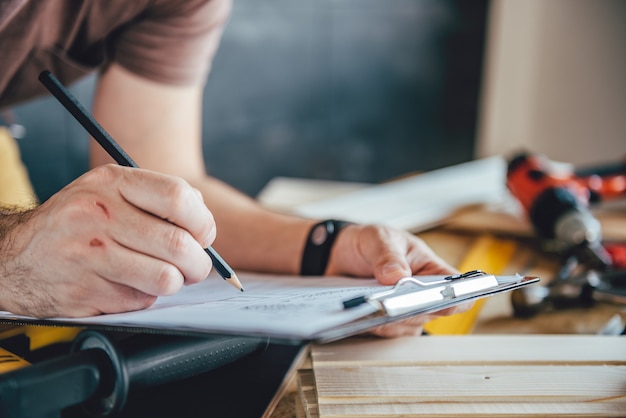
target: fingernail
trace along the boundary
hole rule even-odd
[[[212,244],[214,240],[213,237],[208,237],[204,239],[201,244],[203,248],[206,248]]]
[[[216,237],[216,228],[212,228],[208,236],[203,240],[201,244],[205,248],[207,247],[213,243]]]

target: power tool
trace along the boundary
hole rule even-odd
[[[0,375],[0,418],[60,418],[65,409],[75,406],[80,407],[85,413],[78,416],[114,416],[123,409],[131,393],[139,392],[143,389],[181,380],[224,366],[246,356],[261,352],[270,344],[267,338],[231,336],[183,336],[142,333],[133,334],[87,330],[83,330],[73,339],[71,353],[55,357],[30,365],[26,364]]]
[[[597,301],[609,301],[615,303],[626,303],[626,245],[617,243],[602,243],[601,223],[592,215],[590,208],[593,204],[626,195],[626,163],[581,171],[574,170],[568,165],[551,161],[542,155],[522,153],[509,160],[507,175],[507,186],[526,212],[545,249],[561,254],[564,258],[562,267],[553,280],[545,286],[538,286],[512,292],[512,304],[516,316],[528,317],[550,308],[560,309],[578,306],[589,306]]]
[[[583,175],[571,169],[563,169],[564,165],[553,162],[543,155],[538,154],[520,153],[509,161],[506,180],[508,188],[525,210],[537,234],[547,249],[563,254],[568,258],[572,257],[591,268],[604,270],[612,266],[612,256],[602,244],[601,224],[592,214],[589,208],[591,204],[621,196],[626,196],[626,164],[617,166],[600,174],[589,172]]]

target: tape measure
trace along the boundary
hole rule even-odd
[[[478,269],[496,275],[502,274],[514,254],[517,245],[514,240],[496,238],[490,235],[482,235],[476,239],[472,246],[458,267],[458,270],[464,272]],[[428,334],[439,335],[466,334],[471,333],[486,299],[478,299],[469,310],[461,313],[435,319],[429,322],[423,327]]]

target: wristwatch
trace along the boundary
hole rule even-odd
[[[332,247],[338,235],[342,228],[350,224],[350,222],[330,219],[315,224],[311,229],[308,235],[302,257],[300,273],[303,276],[319,276],[324,275],[327,267]]]

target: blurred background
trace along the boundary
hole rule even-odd
[[[430,170],[493,154],[509,154],[522,148],[547,154],[550,158],[580,164],[613,162],[626,156],[626,3],[620,0],[491,0],[235,0],[233,13],[207,83],[204,99],[203,146],[209,172],[253,196],[275,176],[370,182],[379,182],[411,172]],[[26,126],[26,136],[18,142],[40,200],[44,200],[87,169],[87,135],[55,100],[48,98],[24,104],[14,109],[19,121]],[[94,80],[92,75],[71,87],[82,103],[90,103]],[[46,138],[61,137],[63,146]]]
[[[477,156],[506,153],[521,147],[547,154],[550,158],[582,165],[626,160],[626,2],[618,0],[531,0],[523,1],[502,0],[491,2],[488,27],[488,38],[482,94],[480,127],[477,133]]]

